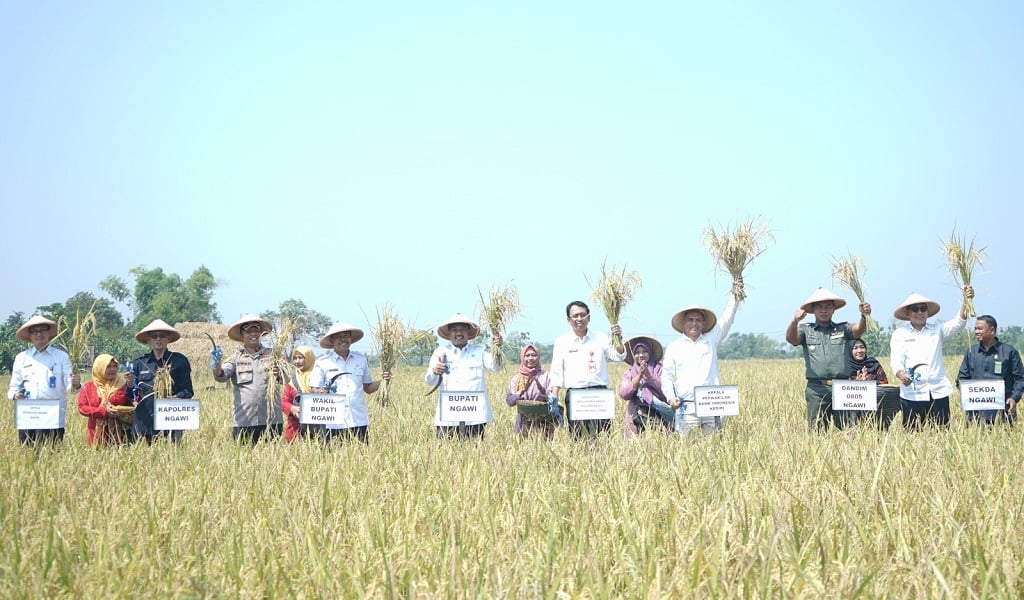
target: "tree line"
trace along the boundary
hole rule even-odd
[[[144,352],[147,348],[134,340],[134,333],[158,317],[171,324],[183,322],[221,322],[213,296],[218,285],[212,272],[204,265],[196,269],[186,278],[159,268],[137,266],[129,270],[129,280],[113,275],[108,276],[97,284],[102,297],[87,291],[78,292],[64,301],[38,306],[35,312],[58,322],[62,316],[72,325],[77,315],[92,311],[96,319],[96,330],[90,345],[99,350],[121,357],[134,357]],[[287,317],[295,325],[291,345],[303,343],[316,347],[319,335],[330,327],[332,320],[326,315],[305,305],[300,299],[287,299],[274,308],[263,311],[260,316],[276,323]],[[764,334],[732,333],[721,344],[718,355],[723,359],[769,358],[791,358],[797,356],[797,349],[782,341],[776,340]],[[8,373],[16,356],[26,345],[16,338],[16,331],[30,315],[14,311],[0,326],[0,372]],[[436,338],[428,331],[415,329],[404,349],[404,363],[416,366],[424,366],[436,346]],[[889,342],[896,323],[865,334],[864,339],[872,356],[888,356]],[[531,341],[529,332],[512,331],[505,336],[504,355],[509,364],[518,364],[520,348]],[[970,329],[946,341],[943,347],[946,355],[961,355],[975,342]],[[1024,329],[1016,325],[999,327],[999,339],[1019,349],[1024,348]],[[554,344],[533,342],[538,349],[542,362],[550,363]],[[116,303],[126,306],[129,314],[123,315]]]

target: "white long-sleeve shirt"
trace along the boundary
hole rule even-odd
[[[450,372],[444,375],[439,390],[447,391],[486,392],[484,377],[484,370],[497,371],[493,358],[482,344],[468,343],[460,350],[448,341],[441,343],[433,353],[428,363],[424,381],[431,387],[437,384],[439,376],[433,373],[433,369],[442,356],[446,357]],[[440,403],[435,407],[434,426],[459,426],[459,421],[441,421],[440,416]],[[467,426],[493,422],[493,414],[489,402],[485,406],[485,419],[474,421],[466,421]]]
[[[929,395],[935,398],[948,397],[952,391],[952,385],[945,371],[942,352],[943,340],[964,329],[966,321],[957,317],[944,323],[927,322],[919,332],[909,322],[894,331],[890,341],[890,358],[893,377],[900,370],[910,373],[911,368],[915,368],[915,375],[919,375],[919,379],[910,386],[901,385],[900,397],[909,401],[929,401]]]
[[[694,340],[685,335],[667,345],[662,362],[662,389],[666,396],[673,396],[684,401],[693,401],[695,387],[720,384],[717,350],[721,342],[728,334],[734,321],[738,306],[731,293],[721,318],[711,330]]]
[[[607,361],[623,361],[625,354],[616,351],[611,342],[610,336],[602,332],[586,335],[580,339],[571,330],[555,339],[550,374],[551,386],[561,388],[584,388],[598,386],[610,386],[610,380],[607,367]]]
[[[54,400],[63,400],[59,403],[61,423],[65,421],[67,393],[71,390],[71,377],[73,370],[69,355],[64,351],[49,345],[44,350],[38,351],[33,347],[19,353],[14,360],[8,395],[8,399],[13,399],[19,390],[24,390],[28,398]],[[54,376],[55,386],[50,388],[49,381]]]
[[[350,351],[347,358],[343,358],[333,350],[315,360],[309,379],[309,387],[328,388],[333,377],[337,376],[334,383],[338,394],[346,394],[349,404],[349,414],[345,416],[348,424],[344,426],[328,425],[327,429],[368,426],[369,422],[364,386],[374,382],[366,357],[360,352]]]

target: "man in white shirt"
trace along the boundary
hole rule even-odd
[[[437,327],[437,334],[444,340],[431,356],[424,379],[426,384],[443,391],[486,392],[484,370],[495,371],[499,368],[483,344],[470,342],[479,334],[480,327],[467,316],[457,313]],[[438,439],[450,439],[457,436],[483,439],[486,425],[494,419],[489,400],[485,405],[483,417],[462,422],[441,420],[440,398],[436,398],[434,425]],[[497,347],[502,346],[502,337],[495,332],[492,342]]]
[[[66,395],[68,391],[77,390],[81,387],[79,375],[75,372],[67,352],[50,345],[50,341],[57,335],[58,323],[36,314],[17,330],[16,335],[20,341],[32,344],[31,348],[21,352],[16,356],[12,367],[8,398],[17,401],[25,399],[59,400],[59,421],[63,424],[66,414]],[[18,431],[19,441],[24,444],[31,445],[44,442],[55,443],[62,441],[65,429],[61,427],[49,429],[22,429]]]
[[[918,429],[928,420],[941,427],[948,426],[950,412],[949,401],[952,385],[947,376],[943,362],[943,341],[964,328],[966,324],[966,299],[974,296],[973,286],[965,286],[959,312],[955,318],[945,323],[937,322],[927,323],[928,318],[937,314],[941,308],[938,303],[913,292],[894,312],[895,319],[909,322],[894,331],[890,340],[890,356],[892,372],[901,383],[900,392],[904,427]]]
[[[566,416],[571,415],[570,410],[572,391],[581,389],[608,388],[610,381],[606,361],[623,361],[626,352],[618,352],[612,344],[610,336],[602,332],[591,335],[589,331],[590,313],[589,307],[583,301],[574,301],[566,306],[567,321],[571,330],[555,339],[554,343],[550,377],[553,395],[557,397],[560,390],[565,389]],[[568,429],[575,439],[582,438],[585,430],[592,439],[601,431],[610,431],[611,419],[595,420],[569,420]],[[618,324],[612,324],[611,335],[621,335],[621,329]]]
[[[706,436],[723,427],[724,417],[697,417],[694,393],[695,386],[720,385],[717,351],[721,342],[728,334],[734,320],[738,305],[732,292],[723,312],[722,322],[718,324],[716,315],[709,309],[699,306],[689,306],[677,312],[671,320],[672,328],[684,335],[667,346],[662,363],[662,389],[675,412],[675,430],[684,436],[699,427]],[[742,278],[738,278],[733,288],[742,291]]]
[[[320,338],[319,347],[331,350],[316,360],[309,378],[310,389],[316,392],[345,394],[348,404],[343,425],[326,425],[326,439],[339,438],[347,440],[354,438],[368,445],[368,409],[364,395],[375,393],[379,388],[381,382],[373,379],[366,357],[363,353],[349,349],[351,345],[364,337],[363,330],[344,322],[337,322]],[[385,371],[381,379],[390,379],[390,373]]]

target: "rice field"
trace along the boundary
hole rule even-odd
[[[67,439],[58,451],[26,449],[18,445],[10,406],[0,414],[0,531],[0,597],[278,597],[715,597],[1001,597],[1019,595],[1024,528],[1016,522],[1024,507],[1024,475],[1018,465],[1021,430],[967,428],[957,407],[951,430],[909,434],[897,426],[887,434],[867,428],[816,435],[806,433],[800,361],[724,361],[723,380],[740,384],[743,415],[728,422],[723,436],[685,439],[654,435],[626,441],[617,422],[613,434],[593,445],[572,442],[561,431],[553,442],[515,439],[512,430],[513,410],[504,405],[504,387],[513,370],[490,376],[489,391],[496,417],[482,443],[437,442],[431,426],[433,407],[418,369],[399,370],[387,410],[371,401],[370,446],[266,443],[251,449],[233,444],[230,435],[230,392],[223,388],[201,392],[203,429],[187,434],[181,448],[161,443],[95,450],[84,447],[84,419],[69,407]],[[197,391],[213,383],[203,371],[196,382]]]

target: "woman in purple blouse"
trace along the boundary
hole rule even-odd
[[[520,363],[518,372],[509,383],[506,401],[509,406],[516,407],[520,400],[538,401],[548,403],[550,394],[550,383],[549,374],[541,369],[539,352],[534,345],[530,344],[521,349],[520,355]],[[548,440],[552,439],[558,423],[555,414],[549,414],[532,418],[517,410],[514,429],[521,437],[526,438],[533,434],[544,433]]]
[[[661,413],[666,409],[671,410],[666,403],[666,398],[662,391],[661,380],[663,347],[657,340],[646,336],[637,336],[628,340],[625,362],[632,367],[623,374],[620,384],[619,396],[627,402],[624,426],[625,438],[633,438],[647,428],[652,427],[667,432],[671,431],[671,420],[667,421]]]

